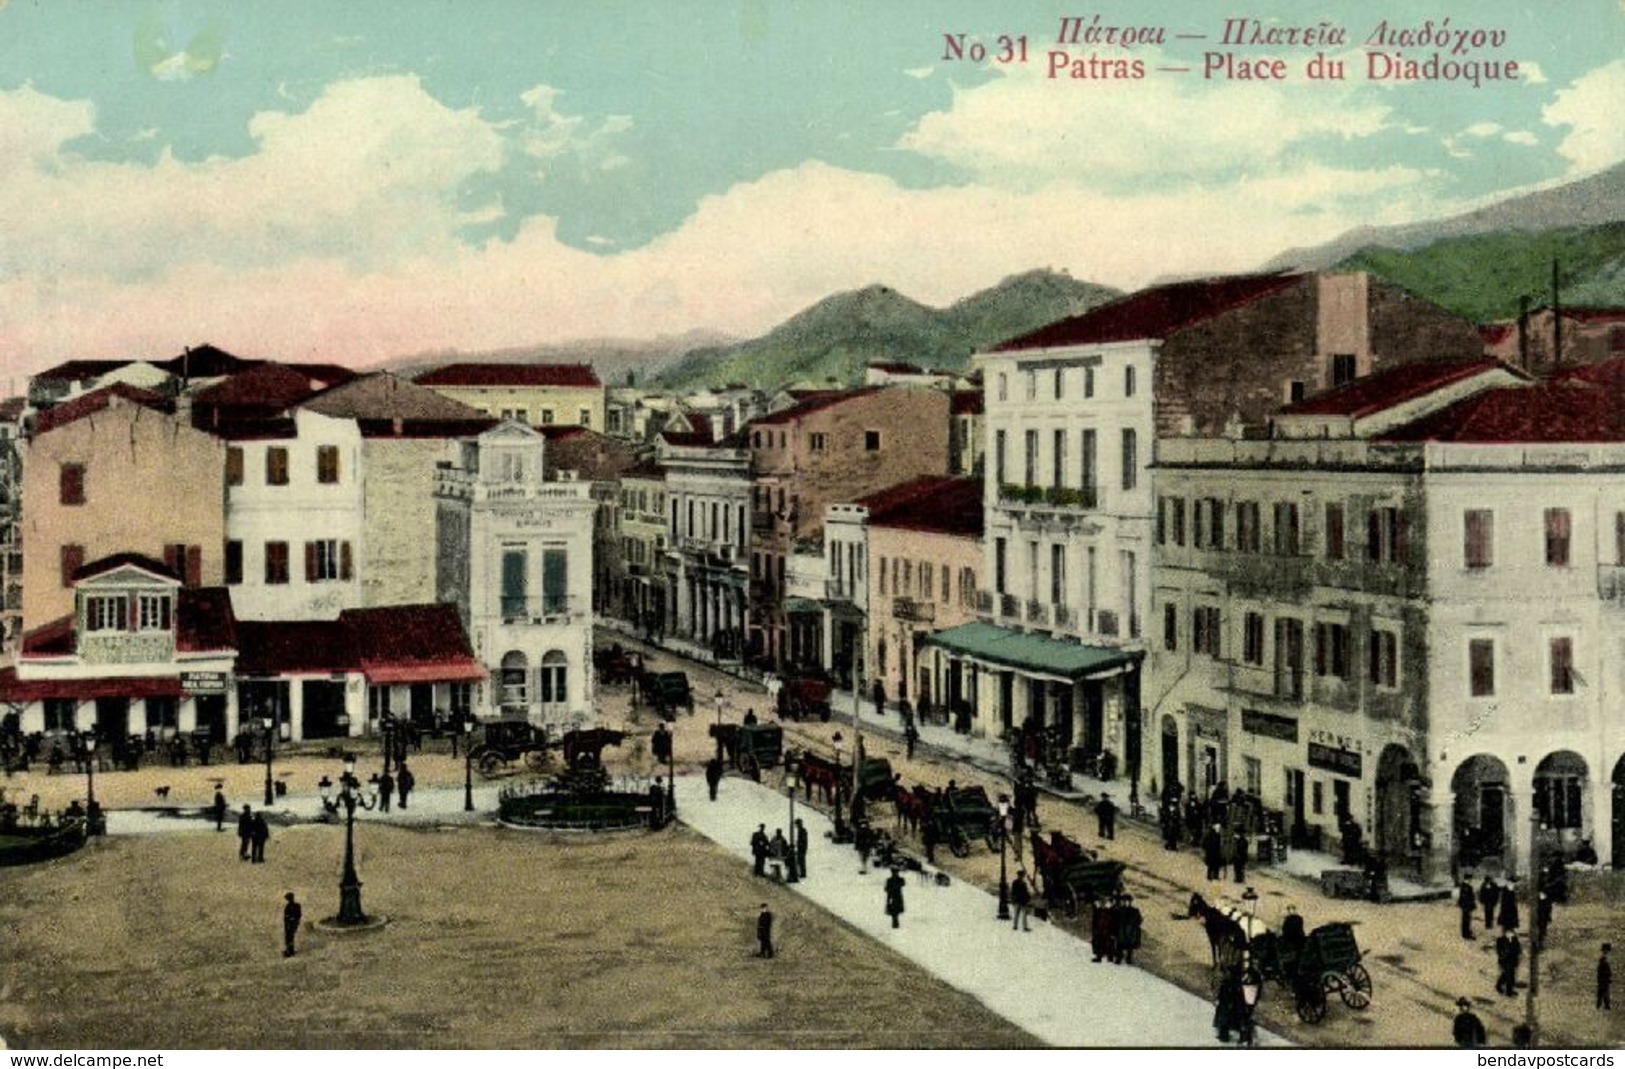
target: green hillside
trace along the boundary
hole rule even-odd
[[[761,337],[736,344],[695,349],[660,373],[658,383],[669,388],[686,389],[734,383],[770,388],[801,381],[860,383],[866,365],[873,362],[900,362],[943,369],[962,369],[973,352],[999,341],[1084,311],[1119,295],[1116,291],[1045,270],[1012,277],[943,309],[929,308],[882,285],[836,294],[808,308]]]
[[[1551,261],[1559,261],[1562,304],[1571,305],[1625,306],[1625,221],[1595,226],[1554,229],[1534,232],[1514,231],[1441,240],[1412,251],[1370,247],[1340,262],[1339,269],[1365,270],[1479,323],[1517,317],[1520,296],[1530,296],[1532,306],[1550,303]]]

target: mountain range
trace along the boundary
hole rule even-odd
[[[858,383],[869,362],[901,362],[947,370],[962,369],[973,352],[1056,320],[1081,313],[1121,295],[1120,291],[1043,268],[1019,274],[941,309],[926,306],[881,283],[828,296],[757,338],[736,340],[701,331],[647,341],[606,339],[478,353],[424,353],[390,365],[404,374],[451,361],[591,362],[608,385],[631,377],[675,390],[739,383],[766,388],[802,383]],[[1356,228],[1323,245],[1286,251],[1263,266],[1263,270],[1365,270],[1478,323],[1516,317],[1522,298],[1535,305],[1550,303],[1552,264],[1557,262],[1562,304],[1625,307],[1625,167],[1624,163],[1577,181],[1512,197],[1440,220],[1382,228]]]

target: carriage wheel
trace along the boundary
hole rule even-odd
[[[1345,1005],[1354,1010],[1365,1010],[1369,1005],[1371,1000],[1372,984],[1368,973],[1360,963],[1354,963],[1346,972],[1346,982],[1341,985],[1339,993]]]
[[[544,750],[532,750],[524,753],[524,761],[527,767],[535,771],[539,771],[545,768],[549,762],[549,752]]]
[[[954,827],[950,835],[950,840],[949,844],[952,855],[957,858],[966,858],[970,852],[970,843],[962,828]]]
[[[491,777],[504,762],[501,756],[494,752],[488,752],[481,755],[477,760],[478,766],[482,774]]]
[[[1302,1021],[1312,1024],[1319,1023],[1324,1017],[1327,1011],[1326,991],[1319,983],[1305,982],[1298,985],[1296,993],[1296,1011]]]

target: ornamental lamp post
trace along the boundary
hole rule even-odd
[[[340,907],[335,923],[341,926],[361,926],[369,922],[362,909],[361,896],[362,885],[355,867],[354,850],[354,824],[356,807],[372,809],[377,802],[363,796],[360,782],[354,774],[355,756],[346,753],[338,798],[332,798],[333,783],[324,775],[318,785],[323,806],[327,812],[336,814],[342,806],[346,819],[345,852],[340,887]]]
[[[714,701],[716,713],[715,728],[714,732],[716,745],[716,757],[720,762],[724,757],[724,749],[721,729],[723,712],[726,702],[726,695],[720,687],[714,695]]]
[[[272,772],[273,744],[273,733],[275,726],[275,721],[271,715],[261,717],[261,725],[265,735],[265,764],[264,805],[270,808],[274,803]]]
[[[796,846],[797,840],[795,824],[795,798],[799,784],[798,767],[794,761],[786,761],[784,783],[789,802],[789,822],[787,826],[790,845],[787,861],[787,872],[786,883],[796,883],[800,881],[799,870],[799,859]]]
[[[472,738],[475,724],[474,719],[471,715],[466,715],[463,720],[462,729],[464,737],[465,775],[465,789],[464,812],[473,812],[475,808],[472,791]]]
[[[94,787],[94,776],[97,739],[93,731],[86,731],[83,737],[82,748],[84,754],[87,779],[87,808],[95,806]]]
[[[1007,875],[1007,854],[1010,807],[1010,797],[1001,793],[997,802],[999,825],[1000,849],[1000,875],[998,901],[996,919],[1001,921],[1011,919],[1010,909],[1009,886]]]
[[[842,801],[844,782],[841,772],[841,745],[844,740],[841,732],[835,731],[831,737],[834,752],[835,774],[833,828],[833,841],[837,843],[846,843],[850,837],[844,821]]]

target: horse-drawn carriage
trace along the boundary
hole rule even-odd
[[[776,713],[779,717],[799,721],[815,718],[825,722],[831,720],[832,710],[830,700],[833,684],[827,680],[810,674],[800,674],[787,677],[778,692]]]
[[[1124,863],[1102,859],[1062,833],[1052,830],[1047,840],[1035,830],[1030,837],[1035,868],[1039,876],[1043,893],[1051,908],[1064,910],[1068,917],[1077,917],[1081,907],[1112,899],[1123,890]]]
[[[694,700],[688,678],[683,671],[667,672],[644,672],[639,678],[638,684],[642,700],[649,704],[664,720],[675,721],[678,709],[683,709],[692,716],[694,709]]]
[[[539,728],[523,720],[493,720],[480,723],[481,740],[472,744],[468,758],[485,776],[492,776],[505,765],[521,763],[535,772],[548,766],[550,750],[560,749],[568,767],[574,769],[600,767],[603,747],[611,745],[618,746],[624,741],[624,732],[601,728],[571,730],[555,740],[546,727]]]
[[[991,850],[999,850],[1003,830],[1001,815],[990,800],[985,789],[979,786],[966,787],[951,787],[936,794],[923,816],[936,840],[948,847],[955,857],[968,857],[971,842],[976,839],[984,840]]]
[[[622,685],[635,682],[641,669],[640,658],[627,651],[617,643],[605,648],[595,648],[593,655],[594,667],[599,682],[606,685]]]
[[[1274,982],[1292,994],[1297,1015],[1306,1023],[1318,1023],[1326,1015],[1330,994],[1336,993],[1350,1009],[1363,1010],[1371,1004],[1372,984],[1351,925],[1343,921],[1320,926],[1295,940],[1268,930],[1251,915],[1207,903],[1198,895],[1192,895],[1190,915],[1201,918],[1207,930],[1214,965],[1213,988],[1217,994],[1227,976],[1238,970],[1259,985],[1261,995],[1266,981]]]
[[[784,759],[783,730],[779,726],[759,723],[739,724],[712,724],[709,730],[712,737],[719,740],[727,763],[735,769],[759,781],[763,769],[775,767]]]

